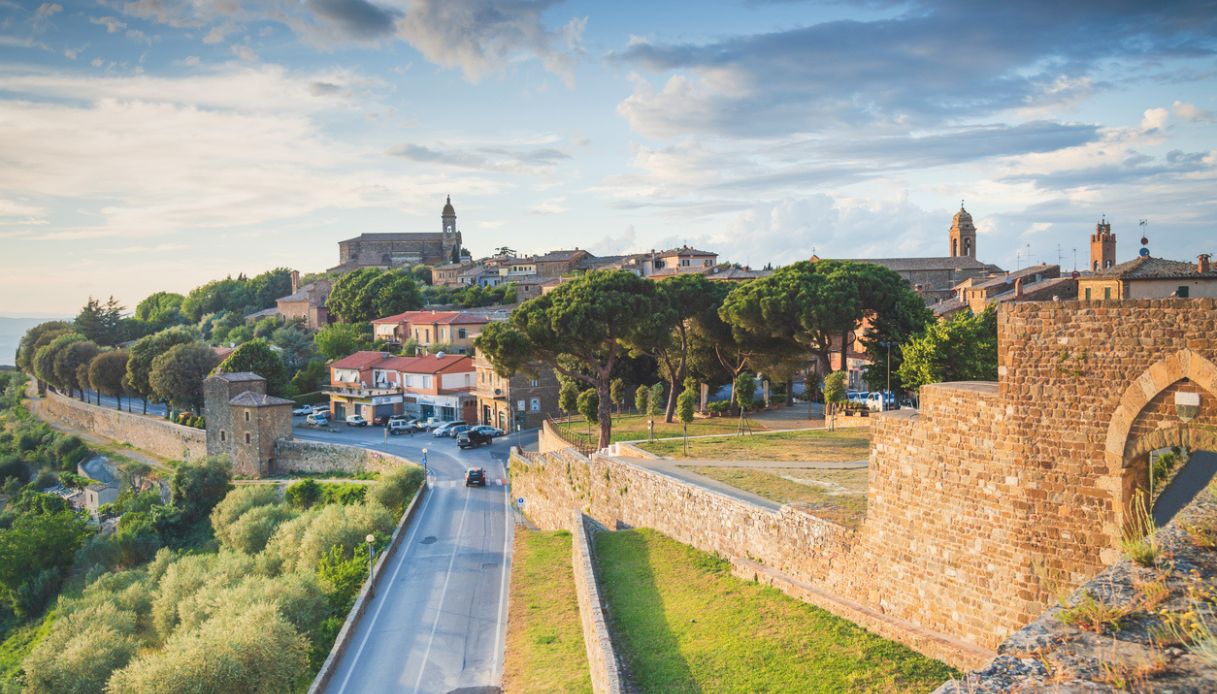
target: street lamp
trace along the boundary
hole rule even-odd
[[[428,463],[427,459],[428,449],[424,447],[421,451],[422,457],[422,461],[424,469],[424,474],[426,475],[428,471]]]
[[[369,548],[369,593],[373,590],[374,584],[372,581],[373,577],[374,559],[374,548],[375,536],[369,532],[365,539]]]
[[[887,348],[886,371],[886,391],[884,395],[884,400],[891,396],[891,348],[894,343],[890,340],[884,340],[881,344]],[[886,402],[884,405],[884,409],[886,409]]]

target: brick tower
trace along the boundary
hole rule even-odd
[[[958,213],[954,216],[950,230],[950,257],[965,257],[976,258],[976,229],[973,223],[973,217],[965,210],[961,200],[961,207]]]
[[[1103,217],[1096,227],[1096,232],[1090,236],[1090,268],[1093,272],[1109,268],[1115,265],[1116,249],[1116,236],[1111,233],[1111,225]]]

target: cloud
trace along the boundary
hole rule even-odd
[[[573,61],[581,51],[580,43],[587,20],[573,19],[556,30],[545,27],[541,14],[557,4],[557,0],[543,0],[527,3],[498,0],[415,0],[398,26],[398,33],[431,62],[444,67],[460,69],[468,80],[475,83],[489,74],[498,73],[509,65],[531,57],[539,58],[549,70],[561,76],[570,84],[573,80]]]
[[[309,92],[315,96],[324,96],[340,94],[344,91],[342,86],[331,82],[319,81],[309,83]]]
[[[62,11],[63,7],[57,3],[47,3],[43,2],[36,10],[34,16],[36,20],[42,19],[46,19]]]
[[[392,34],[399,14],[396,10],[381,7],[363,0],[309,0],[308,4],[318,16],[332,23],[348,36],[361,39],[378,39]]]
[[[116,33],[126,28],[127,24],[115,17],[111,16],[104,16],[102,17],[92,17],[89,19],[90,23],[105,27],[107,33]]]
[[[619,104],[619,111],[637,132],[660,138],[697,133],[746,138],[769,137],[865,126],[882,131],[960,123],[1011,110],[1065,103],[1096,88],[1092,77],[1110,59],[1146,64],[1174,58],[1203,58],[1217,51],[1217,17],[1204,2],[1177,3],[1169,13],[1142,2],[1105,3],[1100,9],[1085,2],[1063,5],[1034,2],[1000,4],[926,0],[895,16],[871,21],[840,20],[760,34],[734,36],[702,43],[667,43],[637,38],[610,58],[656,75],[658,82],[636,77],[633,93]]]
[[[570,158],[569,154],[553,147],[510,147],[498,145],[486,145],[462,148],[441,146],[437,147],[415,144],[405,144],[390,148],[389,154],[416,162],[442,165],[451,167],[522,173],[540,173]]]
[[[1175,100],[1172,106],[1175,115],[1184,120],[1192,122],[1209,123],[1217,122],[1217,118],[1212,111],[1203,110],[1191,103]]]
[[[531,207],[530,212],[537,215],[553,215],[562,214],[568,211],[568,208],[564,206],[565,197],[559,197],[543,201]]]
[[[216,44],[223,43],[230,34],[237,32],[239,29],[233,22],[223,22],[212,26],[204,36],[202,40],[204,44]]]
[[[260,59],[258,55],[253,49],[246,45],[242,44],[234,44],[231,48],[232,53],[242,60],[248,62],[256,62]]]
[[[1144,112],[1140,126],[1142,130],[1149,132],[1157,131],[1164,128],[1169,118],[1169,110],[1160,107],[1148,109]]]

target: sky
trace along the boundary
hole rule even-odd
[[[33,2],[0,1],[0,315],[71,314],[90,296],[115,296],[130,307],[155,290],[185,291],[210,279],[286,266],[310,272],[337,265],[337,241],[366,232],[436,232],[445,196],[451,195],[466,246],[478,257],[506,245],[522,253],[577,247],[608,255],[689,244],[754,267],[820,257],[946,256],[950,219],[964,200],[979,229],[978,258],[1011,269],[1039,261],[1086,267],[1089,235],[1104,214],[1118,237],[1118,260],[1135,258],[1144,232],[1155,256],[1190,260],[1217,247],[1217,3],[1126,0],[983,3],[972,0],[662,2],[551,0],[128,0]]]

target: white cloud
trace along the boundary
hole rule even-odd
[[[1148,109],[1144,112],[1140,126],[1142,130],[1149,132],[1160,130],[1164,128],[1169,118],[1169,110],[1159,107]]]
[[[568,207],[564,207],[565,197],[559,197],[543,201],[531,207],[530,212],[540,215],[555,215],[567,212]]]
[[[214,44],[223,43],[227,36],[237,31],[238,27],[234,24],[230,22],[226,22],[214,26],[205,34],[202,40],[204,44]]]
[[[126,28],[127,24],[115,17],[111,16],[104,16],[102,17],[93,17],[89,20],[91,23],[105,27],[107,33],[116,33]]]
[[[232,53],[241,59],[247,62],[255,62],[259,61],[259,56],[253,49],[248,46],[241,44],[236,44],[231,47]]]
[[[1213,123],[1217,120],[1213,112],[1204,110],[1189,102],[1184,102],[1176,100],[1173,103],[1172,107],[1175,114],[1182,119],[1190,122]]]

